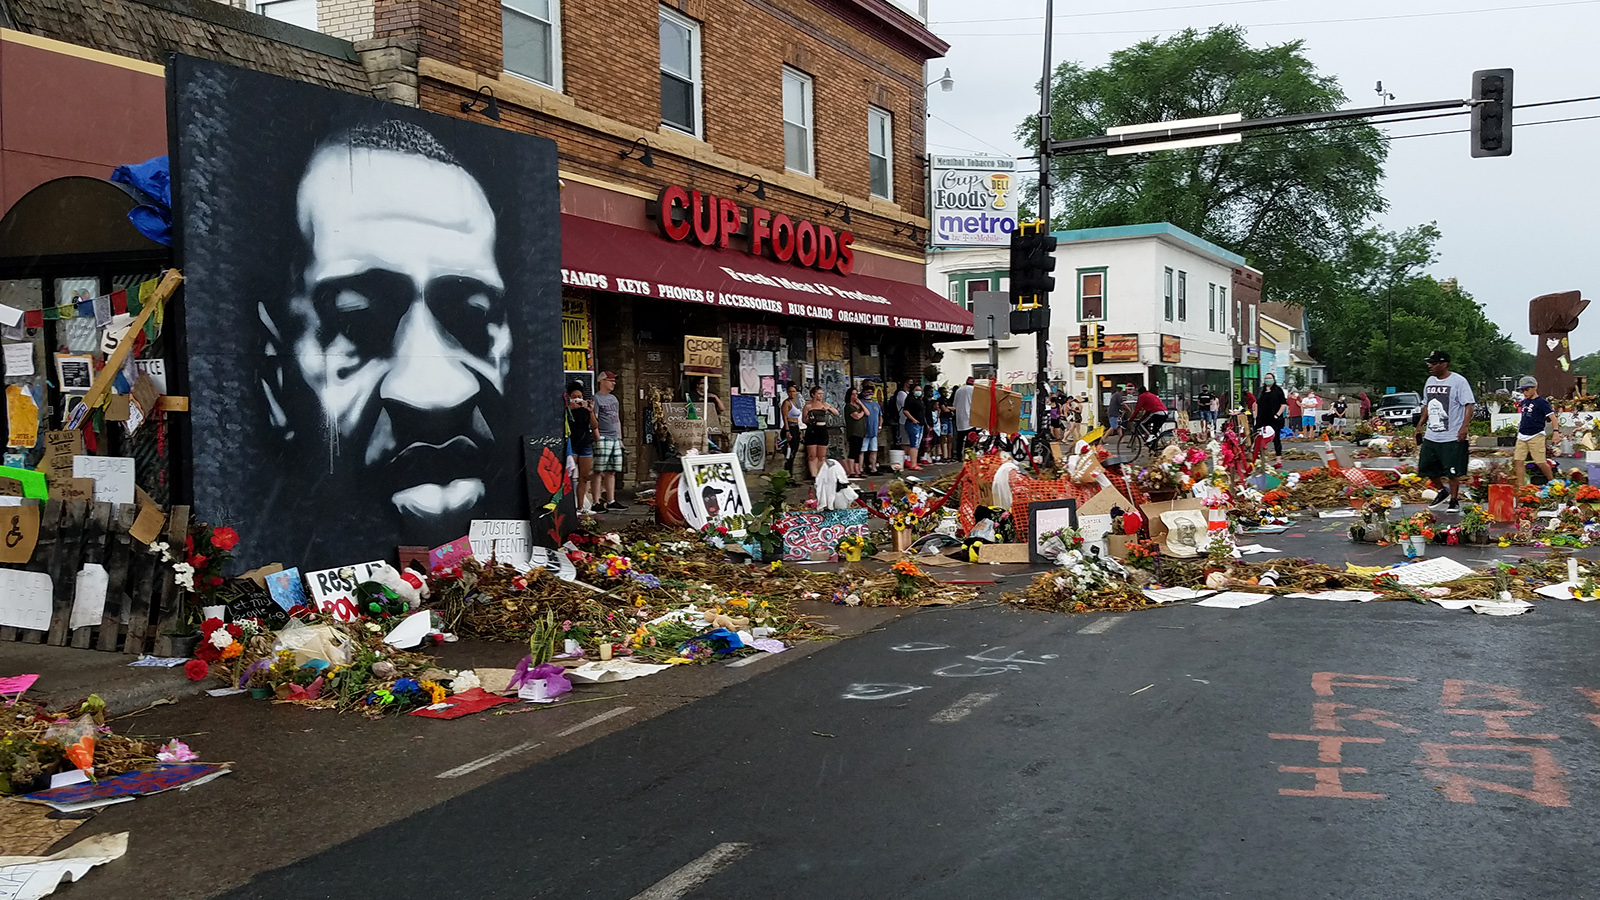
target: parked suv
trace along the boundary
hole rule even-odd
[[[1380,399],[1376,414],[1391,425],[1414,425],[1421,411],[1421,396],[1413,391],[1386,395]]]

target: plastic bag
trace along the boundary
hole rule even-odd
[[[95,744],[98,731],[92,715],[85,714],[74,720],[54,723],[44,733],[42,740],[47,743],[54,743],[63,747],[66,758],[78,768],[91,776],[93,776]]]
[[[338,628],[328,625],[308,626],[296,619],[292,619],[279,633],[273,647],[274,653],[285,650],[294,651],[296,665],[304,665],[313,660],[323,660],[332,665],[348,665],[351,657],[350,641]]]

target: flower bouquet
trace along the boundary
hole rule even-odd
[[[893,564],[891,568],[896,577],[896,595],[902,599],[906,599],[914,595],[918,589],[928,577],[914,562],[908,559],[901,559]]]
[[[859,534],[847,534],[839,540],[836,546],[837,554],[848,562],[859,562],[866,555],[873,552],[871,541],[866,536]]]
[[[1154,540],[1138,539],[1128,543],[1126,561],[1129,566],[1152,572],[1156,567],[1159,554],[1159,546]]]

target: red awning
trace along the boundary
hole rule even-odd
[[[714,249],[669,240],[652,233],[571,215],[562,215],[562,275],[566,285],[738,309],[747,309],[837,323],[909,329],[963,337],[973,334],[973,315],[923,286],[863,275],[846,276],[795,266],[732,249]]]

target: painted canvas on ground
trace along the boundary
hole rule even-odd
[[[173,391],[190,395],[189,439],[195,518],[233,523],[244,537],[236,556],[245,568],[278,559],[311,570],[356,559],[392,558],[396,546],[438,546],[463,535],[472,519],[531,519],[523,458],[526,436],[561,437],[560,237],[555,145],[549,140],[207,61],[177,56],[168,77],[176,115],[171,124],[177,251],[187,281],[178,310],[188,350],[187,371],[174,373]]]

